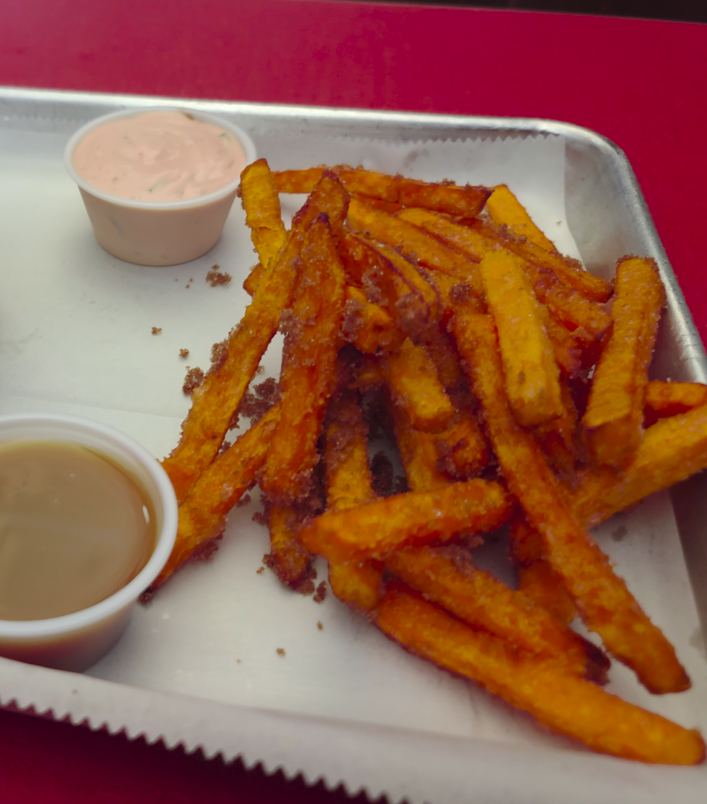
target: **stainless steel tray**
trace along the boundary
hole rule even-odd
[[[269,772],[281,766],[289,776],[301,772],[309,782],[321,777],[332,787],[342,781],[350,792],[365,788],[373,798],[385,791],[392,802],[406,796],[411,801],[589,801],[599,796],[606,801],[700,801],[707,779],[704,769],[653,768],[570,750],[563,741],[543,738],[535,745],[527,725],[522,739],[462,735],[328,716],[324,706],[299,713],[274,704],[244,706],[214,694],[178,694],[167,682],[136,683],[132,667],[77,676],[0,660],[0,698],[3,704],[51,712],[57,717],[158,739],[230,758],[240,756],[248,766],[260,762]],[[564,215],[587,269],[601,273],[612,270],[618,256],[631,253],[655,257],[668,292],[668,310],[661,329],[654,368],[655,377],[707,382],[707,359],[631,169],[623,153],[605,138],[579,127],[551,121],[390,113],[186,100],[182,104],[233,119],[251,134],[260,155],[283,151],[283,142],[298,141],[292,158],[322,162],[314,143],[328,138],[333,149],[356,140],[363,149],[417,143],[432,151],[441,143],[478,141],[520,143],[529,138],[559,136],[564,146]],[[120,108],[175,104],[173,99],[36,91],[0,88],[0,140],[16,150],[2,163],[28,167],[26,184],[18,179],[0,184],[0,210],[14,204],[11,192],[31,192],[32,184],[51,191],[60,180],[60,141],[89,119]],[[673,506],[664,495],[648,513],[676,523],[684,555],[674,559],[688,573],[703,625],[707,623],[707,538],[702,523],[707,520],[706,479],[699,475],[672,491]],[[105,292],[119,292],[113,263],[70,227],[66,235],[47,243],[44,254],[63,270],[74,259],[81,272],[71,277],[95,284],[91,305]],[[17,374],[25,346],[5,327],[14,320],[6,285],[0,295],[0,374],[8,383]],[[134,287],[135,303],[155,316],[169,313],[164,281],[129,270],[123,284]],[[43,400],[14,400],[12,404],[28,407],[45,400],[81,406],[81,385],[70,400],[48,356]],[[150,369],[143,365],[120,381],[137,383],[130,394],[150,393]],[[66,308],[66,344],[73,344],[69,320],[87,301],[83,286],[75,285],[75,309]],[[109,407],[111,399],[87,386],[87,408]],[[22,254],[21,246],[12,247],[12,238],[34,231],[30,221],[22,232],[4,232],[14,261]],[[187,266],[173,274],[181,289],[194,269]],[[213,298],[196,295],[195,311],[210,310]],[[238,305],[218,314],[231,324],[238,318]],[[52,176],[34,175],[31,167],[41,162]],[[211,342],[226,334],[223,328],[203,336]],[[249,617],[247,600],[236,616]],[[22,270],[5,262],[3,272]],[[498,707],[500,720],[510,717],[503,707]],[[145,418],[145,433],[157,420]],[[180,421],[172,407],[164,415]],[[701,698],[696,705],[702,713],[707,703]],[[306,610],[296,601],[296,616]],[[80,361],[72,360],[73,370],[79,371]],[[118,385],[105,387],[119,395]],[[184,620],[185,630],[197,624]]]

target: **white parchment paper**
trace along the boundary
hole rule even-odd
[[[529,719],[468,684],[406,654],[329,595],[322,604],[283,589],[269,570],[260,573],[268,532],[250,519],[257,509],[258,492],[250,504],[233,511],[223,542],[213,561],[184,568],[147,606],[138,608],[121,643],[85,675],[62,673],[0,659],[0,700],[118,731],[234,757],[329,784],[415,802],[498,801],[647,801],[701,801],[707,779],[704,769],[656,768],[595,756],[537,728]],[[31,121],[0,131],[0,412],[52,411],[82,414],[123,429],[161,458],[173,448],[189,403],[180,390],[187,366],[208,366],[211,344],[224,338],[240,317],[248,298],[240,285],[255,260],[240,207],[234,207],[221,242],[203,259],[172,268],[142,268],[112,259],[95,243],[78,192],[63,171],[61,154],[69,133],[40,130]],[[311,135],[287,138],[263,135],[255,146],[275,169],[344,162],[425,179],[509,185],[563,252],[579,256],[564,218],[564,142],[557,136],[391,145],[379,141]],[[614,665],[610,690],[688,726],[707,727],[707,656],[668,498],[658,494],[631,514],[614,517],[600,532],[600,541],[654,621],[667,631],[694,682],[692,691],[676,696],[651,697],[625,668]],[[280,343],[276,338],[265,357],[263,378],[279,373]],[[234,277],[229,285],[211,288],[204,277],[214,263]],[[292,214],[299,199],[285,199],[284,214]]]

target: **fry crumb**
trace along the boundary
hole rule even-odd
[[[321,621],[318,621],[317,623],[317,627],[319,630],[323,630],[323,625]]]
[[[285,650],[282,648],[277,648],[276,651],[277,654],[281,656],[285,656]]]
[[[231,275],[225,272],[221,272],[218,264],[215,264],[207,274],[206,277],[206,281],[213,287],[230,283],[232,279]]]
[[[265,568],[263,565],[256,570],[256,574],[261,574],[264,572]]]
[[[162,332],[162,328],[160,327],[154,327],[154,325],[151,329],[152,336],[153,335],[157,335],[161,333]]]
[[[325,600],[327,592],[327,588],[326,584],[323,580],[317,587],[313,599],[317,603],[321,603]]]
[[[183,386],[183,393],[188,396],[192,394],[194,390],[202,384],[205,376],[203,370],[197,367],[193,368],[187,367],[187,372]]]
[[[184,358],[188,357],[189,353],[189,349],[183,348],[179,350],[179,357]]]

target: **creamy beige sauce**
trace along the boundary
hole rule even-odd
[[[0,449],[0,620],[29,620],[50,618],[78,611],[101,601],[120,589],[142,569],[154,549],[156,532],[155,517],[146,494],[123,470],[99,454],[77,444],[54,442],[29,441],[2,445]]]
[[[77,145],[73,154],[73,166],[80,177],[100,191],[125,199],[149,202],[171,202],[198,198],[219,190],[238,179],[246,163],[246,156],[240,144],[232,133],[183,113],[167,111],[142,113],[132,117],[109,122],[88,133]]]

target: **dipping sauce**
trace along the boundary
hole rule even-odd
[[[89,607],[110,596],[128,583],[145,566],[155,546],[156,518],[147,495],[133,478],[110,460],[82,445],[62,442],[24,441],[0,445],[0,620],[36,620],[56,617]]]
[[[233,133],[206,122],[201,122],[188,113],[172,111],[153,111],[109,122],[89,132],[77,145],[73,153],[73,166],[80,177],[100,191],[120,198],[146,202],[172,202],[202,197],[219,190],[238,179],[246,164],[246,157],[243,149]]]

